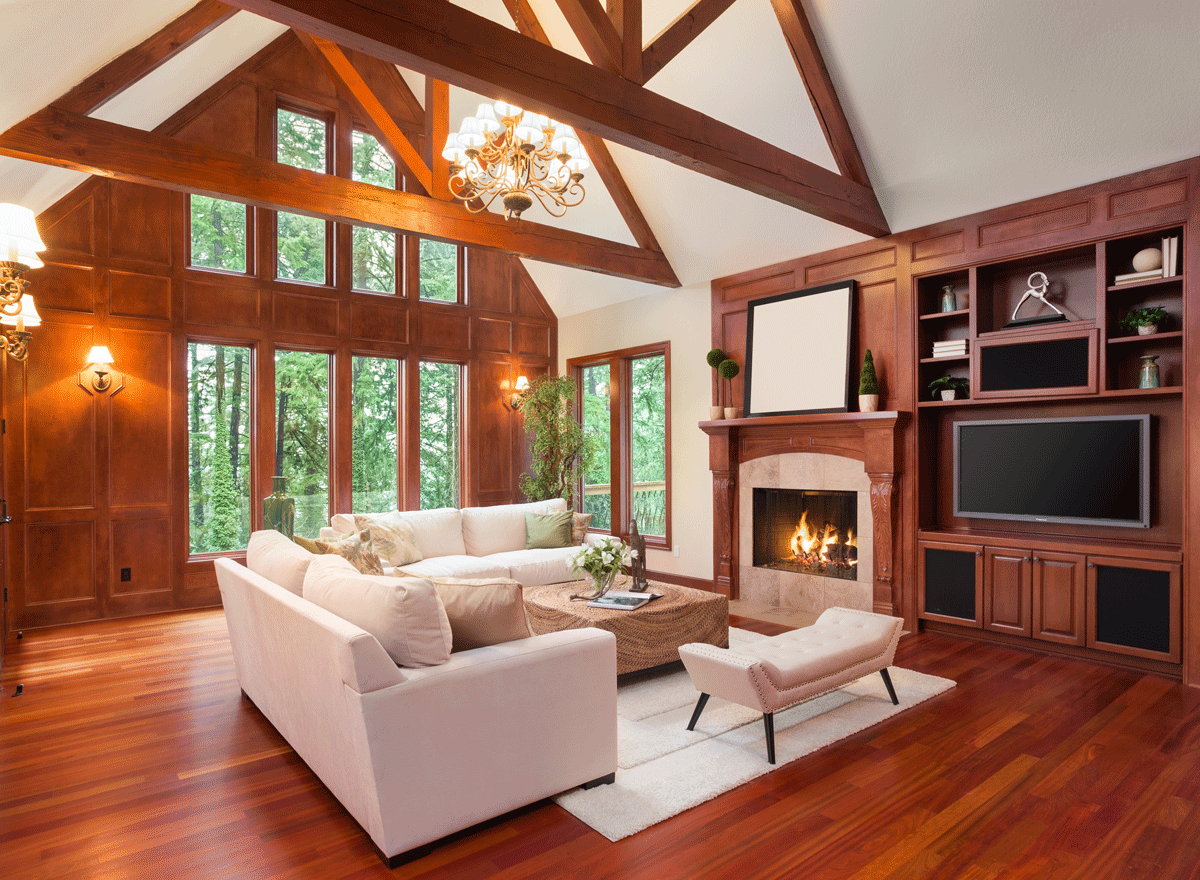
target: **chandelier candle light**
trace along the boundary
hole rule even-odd
[[[560,216],[583,201],[585,193],[580,181],[591,163],[572,128],[503,101],[492,104],[480,104],[474,117],[465,118],[459,131],[448,136],[442,155],[450,164],[449,188],[454,198],[462,201],[473,214],[486,210],[497,197],[501,197],[507,219],[516,219],[537,200],[553,216]]]
[[[37,229],[34,215],[31,210],[18,205],[0,203],[0,325],[6,350],[15,360],[24,361],[27,356],[27,343],[33,337],[25,328],[39,326],[40,319],[31,296],[25,292],[29,282],[24,276],[30,270],[44,266],[37,253],[45,248]]]

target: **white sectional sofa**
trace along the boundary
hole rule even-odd
[[[423,560],[399,567],[402,573],[422,577],[484,578],[489,577],[509,577],[527,586],[567,582],[578,578],[569,571],[568,559],[578,551],[578,546],[546,549],[526,549],[526,513],[538,514],[564,511],[568,508],[563,498],[544,501],[487,507],[449,508],[400,512],[400,516],[412,526]],[[321,531],[322,538],[357,531],[352,514],[336,514],[331,519],[331,526]]]
[[[401,854],[518,807],[583,784],[610,781],[617,767],[615,637],[596,629],[573,630],[529,637],[450,654],[441,664],[400,669],[376,636],[302,597],[318,568],[345,561],[322,562],[307,572],[315,557],[276,533],[254,533],[245,566],[223,558],[215,563],[240,688],[366,831],[390,867],[404,860]],[[404,579],[404,583],[430,584],[426,579]],[[394,578],[374,578],[374,582],[396,583]]]

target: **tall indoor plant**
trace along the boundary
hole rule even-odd
[[[574,493],[580,475],[590,463],[596,452],[594,440],[585,433],[574,413],[572,404],[576,391],[575,382],[569,377],[538,376],[531,381],[529,391],[520,407],[528,434],[533,437],[531,473],[521,474],[519,482],[520,490],[532,501],[563,497],[574,508]]]

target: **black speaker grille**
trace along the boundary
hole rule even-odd
[[[961,551],[925,548],[925,610],[930,613],[972,621],[976,620],[975,595],[975,583],[976,569],[975,554],[973,550]]]
[[[1096,571],[1096,628],[1097,642],[1166,653],[1170,650],[1171,618],[1170,576],[1168,572],[1111,566],[1098,565]]]

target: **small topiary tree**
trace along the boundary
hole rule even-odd
[[[532,473],[522,474],[519,480],[520,490],[532,501],[563,497],[574,510],[574,493],[580,475],[596,455],[595,440],[585,433],[581,424],[574,416],[572,405],[576,390],[574,381],[568,377],[537,376],[531,381],[529,392],[519,408],[525,419],[526,432],[532,435]]]
[[[860,374],[859,395],[877,395],[880,393],[873,360],[872,352],[869,348],[865,353],[862,368]]]
[[[717,368],[718,375],[726,381],[728,392],[729,405],[732,406],[732,379],[736,377],[740,372],[740,367],[732,358],[727,358],[721,361]]]
[[[713,348],[706,354],[706,362],[714,371],[714,380],[716,380],[716,371],[719,366],[726,358],[726,354],[719,348]],[[717,406],[722,405],[719,381],[717,384]]]

